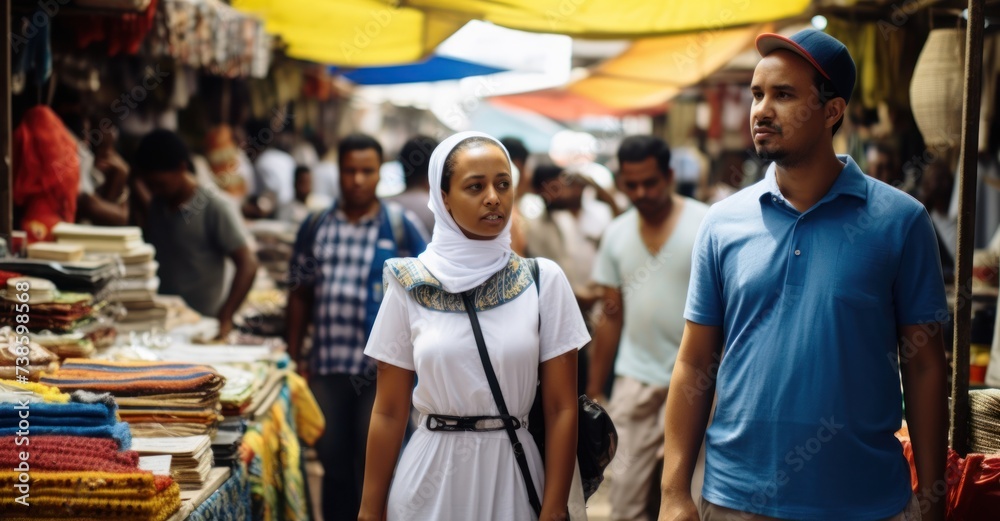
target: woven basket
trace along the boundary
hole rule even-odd
[[[1000,453],[1000,389],[970,390],[970,448],[973,453],[994,454]]]
[[[911,108],[918,127],[928,148],[945,149],[957,148],[961,138],[964,70],[964,31],[959,29],[938,29],[931,31],[916,63],[910,87]]]

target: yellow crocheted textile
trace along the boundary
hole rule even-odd
[[[40,383],[30,382],[19,382],[15,380],[2,379],[0,383],[35,393],[41,397],[44,401],[54,403],[68,403],[70,400],[70,395],[66,393],[62,393],[57,387]]]
[[[180,490],[178,484],[166,477],[153,475],[147,472],[126,473],[55,471],[31,471],[30,476],[30,496],[27,500],[30,504],[30,517],[37,520],[38,516],[67,519],[93,518],[162,521],[170,517],[180,506]],[[14,484],[18,482],[19,473],[10,471],[0,471],[0,509],[6,516],[17,517],[25,507],[16,501]]]
[[[291,396],[299,437],[309,446],[313,446],[325,430],[326,424],[325,418],[318,404],[305,379],[296,373],[289,371],[286,375],[286,380],[291,392]]]

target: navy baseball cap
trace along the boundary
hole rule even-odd
[[[845,102],[849,103],[855,85],[856,75],[856,66],[846,46],[835,38],[821,31],[810,29],[806,29],[787,37],[771,33],[760,34],[756,39],[755,45],[760,55],[765,56],[778,49],[784,49],[794,52],[810,62],[817,71],[834,86],[835,96],[844,98]]]

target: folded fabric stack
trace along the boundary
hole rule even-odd
[[[72,291],[57,287],[50,279],[41,277],[8,277],[0,306],[0,322],[24,325],[31,334],[31,338],[56,353],[61,358],[90,356],[95,348],[104,347],[113,343],[116,335],[109,314],[112,310],[106,297],[108,292],[102,289],[96,294],[88,290]],[[83,282],[74,275],[66,275],[66,265],[54,262],[45,265],[34,264],[19,266],[31,271],[43,266],[53,278],[61,278],[65,284],[75,288],[94,287],[107,287],[103,281],[96,285]]]
[[[109,519],[135,521],[161,521],[167,519],[180,508],[180,487],[168,476],[156,476],[138,467],[139,454],[134,451],[120,451],[113,440],[75,436],[56,436],[42,435],[32,432],[29,447],[17,447],[15,438],[11,436],[0,438],[0,483],[0,508],[4,519]],[[30,451],[28,479],[27,484],[21,480],[22,473],[14,470],[21,463],[20,451]],[[20,494],[15,486],[19,484],[30,486],[29,508],[16,501]],[[35,411],[33,406],[30,413],[33,419]]]
[[[46,387],[27,388],[16,381],[0,380],[5,398],[0,404],[0,436],[16,436],[24,435],[20,422],[26,419],[21,417],[23,400],[28,400],[30,443],[34,450],[36,437],[48,435],[73,436],[108,439],[121,449],[128,449],[131,444],[131,437],[127,423],[119,421],[115,401],[109,394],[98,394],[86,392],[74,392],[64,401],[60,401],[64,395],[57,389],[50,391],[40,391]]]
[[[60,392],[58,388],[38,383],[30,382],[19,382],[15,380],[4,380],[0,379],[0,403],[23,403],[26,401],[29,403],[68,403],[71,398],[69,394]]]
[[[218,365],[214,366],[226,379],[226,383],[220,392],[220,400],[222,407],[222,415],[227,416],[238,416],[247,412],[251,404],[253,396],[259,391],[268,379],[269,373],[269,365],[264,362],[249,364],[238,364]]]
[[[152,303],[123,302],[127,313],[126,317],[118,322],[117,327],[120,332],[133,332],[148,331],[156,329],[170,330],[184,324],[198,324],[202,319],[201,315],[190,308],[181,297],[169,295],[154,295]]]
[[[18,305],[16,298],[11,297],[12,293],[8,290],[3,308],[0,316],[9,323],[14,323],[18,315],[27,314],[27,322],[21,322],[33,331],[48,330],[59,332],[67,332],[74,331],[94,321],[107,303],[106,301],[96,302],[91,294],[68,292],[55,292],[45,300],[30,302],[27,307]],[[27,313],[21,313],[27,308]]]
[[[33,334],[31,336],[32,341],[47,349],[56,355],[61,359],[74,358],[88,358],[94,354],[95,350],[95,344],[93,340],[86,335],[78,332],[58,334],[47,331],[46,332]]]
[[[14,328],[6,326],[0,329],[0,378],[14,380],[19,376],[24,377],[33,382],[38,380],[43,371],[54,369],[59,359],[55,354],[36,343],[30,341],[26,344],[19,344],[18,341],[24,337],[15,334]],[[24,358],[24,351],[19,347],[26,347],[28,363],[17,364],[19,359]]]
[[[211,438],[205,434],[200,436],[174,437],[137,438],[133,442],[132,449],[138,452],[140,456],[160,456],[167,455],[171,456],[170,468],[171,476],[180,486],[182,490],[196,490],[203,487],[209,475],[213,461],[213,452],[211,446]]]
[[[242,417],[237,416],[233,417],[228,417],[219,424],[218,432],[212,439],[212,448],[214,459],[213,466],[231,466],[239,457],[239,452],[243,437],[246,432],[248,425],[248,420]]]
[[[82,390],[112,393],[116,399],[122,420],[128,422],[134,437],[186,436],[215,433],[220,418],[220,391],[226,380],[210,366],[182,363],[88,360],[84,359],[68,359],[53,373],[43,375],[41,382],[67,390]]]

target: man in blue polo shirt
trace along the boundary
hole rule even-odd
[[[668,394],[661,520],[704,520],[914,520],[944,520],[944,499],[930,491],[944,477],[946,442],[946,369],[940,323],[948,319],[935,233],[923,206],[902,192],[864,175],[851,157],[835,155],[831,138],[840,125],[855,82],[855,65],[843,43],[819,31],[806,30],[787,38],[771,34],[758,36],[757,49],[763,57],[754,71],[750,121],[756,152],[771,163],[763,180],[712,207],[701,226],[695,248],[685,317],[687,321]],[[894,433],[902,422],[901,375],[921,495],[911,493],[909,467]],[[706,473],[702,497],[697,509],[689,488],[714,394],[718,394],[716,413],[707,433]]]

